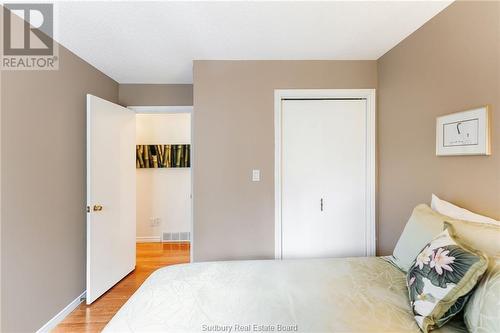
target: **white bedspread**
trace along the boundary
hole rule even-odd
[[[409,309],[404,273],[380,258],[363,258],[299,260],[273,261],[275,260],[214,262],[177,265],[163,268],[153,273],[120,310],[105,328],[104,332],[265,332],[288,331],[315,332],[420,332]],[[456,332],[460,329],[449,326],[438,331]]]

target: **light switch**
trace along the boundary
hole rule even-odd
[[[255,169],[253,170],[252,171],[252,181],[256,182],[260,181],[260,170],[256,169]]]

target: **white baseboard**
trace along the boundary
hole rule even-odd
[[[144,237],[136,237],[136,241],[137,243],[154,242],[161,242],[161,240],[160,236],[148,236]]]
[[[42,333],[49,332],[53,329],[69,315],[74,309],[80,305],[84,299],[86,295],[86,292],[83,292],[82,294],[75,299],[57,314],[38,330],[36,333]]]

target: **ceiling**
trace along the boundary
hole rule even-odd
[[[452,2],[450,1],[401,1],[269,2],[240,1],[236,2],[181,2],[165,1],[149,2],[139,1],[117,2],[72,1],[56,3],[55,11],[56,25],[56,40],[94,66],[120,83],[192,83],[192,60],[250,60],[269,59],[296,60],[300,59],[359,60],[376,60]]]

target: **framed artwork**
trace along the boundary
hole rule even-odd
[[[190,168],[190,144],[170,145],[159,144],[161,145],[136,145],[136,168]]]
[[[488,105],[481,107],[438,117],[436,121],[436,156],[469,155],[491,155],[490,130],[490,111]]]

